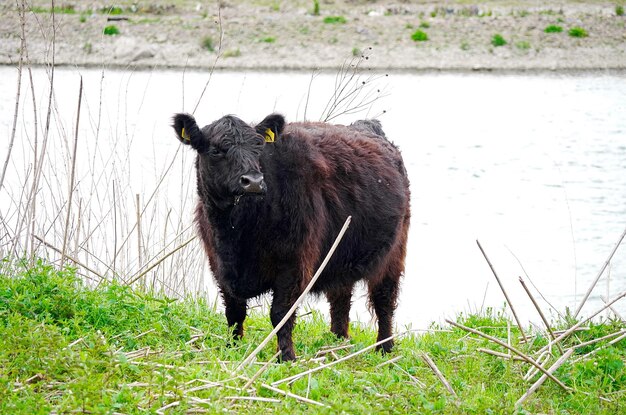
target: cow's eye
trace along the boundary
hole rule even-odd
[[[214,157],[220,156],[224,153],[223,150],[218,147],[214,146],[210,148],[209,152],[211,156],[216,156]]]

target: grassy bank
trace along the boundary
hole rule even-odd
[[[247,321],[246,338],[230,347],[225,319],[212,305],[200,300],[173,301],[163,297],[145,294],[117,284],[103,285],[94,290],[85,289],[72,271],[59,271],[44,263],[21,269],[0,277],[0,414],[88,413],[129,414],[150,413],[269,413],[504,413],[619,414],[626,408],[626,372],[624,368],[626,340],[607,346],[606,341],[576,348],[573,355],[553,374],[571,391],[566,391],[549,379],[517,409],[515,403],[540,375],[524,380],[529,364],[480,352],[481,348],[507,353],[507,349],[458,328],[434,328],[429,332],[402,336],[392,354],[384,356],[371,350],[288,383],[281,380],[351,355],[375,342],[375,332],[356,324],[351,327],[352,339],[345,343],[333,337],[319,313],[302,313],[294,335],[299,361],[280,365],[274,362],[275,341],[259,354],[255,364],[237,372],[237,365],[257,346],[271,329],[267,316],[253,314]],[[519,331],[501,314],[490,312],[483,315],[460,315],[457,322],[498,338],[531,355],[547,343],[546,337],[536,332],[525,345],[518,340]],[[590,325],[564,341],[563,349],[625,329],[624,323],[607,321]],[[440,378],[426,361],[429,357],[441,373]],[[550,363],[562,354],[555,346]],[[253,382],[248,381],[264,366],[263,370]]]

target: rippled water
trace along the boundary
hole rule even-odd
[[[406,270],[397,322],[420,327],[462,311],[474,311],[488,306],[500,308],[505,300],[475,242],[481,242],[523,319],[538,320],[517,279],[521,276],[532,283],[559,312],[576,306],[626,226],[626,73],[554,74],[421,74],[393,73],[371,80],[371,93],[383,95],[359,114],[346,114],[335,121],[345,123],[368,116],[379,116],[388,135],[402,150],[411,179],[412,221]],[[208,79],[207,73],[174,71],[144,72],[105,71],[100,100],[101,71],[89,69],[59,69],[56,73],[57,132],[73,138],[79,74],[85,83],[80,145],[89,148],[98,137],[100,146],[120,147],[129,160],[128,187],[121,190],[132,195],[154,188],[158,175],[179,147],[169,126],[173,112],[192,111]],[[334,89],[335,74],[239,72],[215,72],[195,114],[201,125],[230,112],[250,121],[257,121],[276,110],[291,120],[319,119]],[[588,314],[600,305],[599,295],[613,296],[626,289],[626,246],[621,247],[582,312]],[[12,125],[16,74],[15,68],[0,68],[0,133],[7,143]],[[191,212],[194,201],[192,163],[194,158],[187,154],[182,167],[171,174],[190,175],[186,186],[168,186],[169,205],[181,205],[180,212]],[[14,184],[28,176],[19,159],[28,151],[29,110],[25,109],[19,120],[18,143],[12,164]],[[42,69],[35,72],[40,115],[45,113],[46,79]],[[369,321],[364,298],[355,299],[353,318]],[[69,144],[48,150],[68,152]],[[31,98],[25,92],[21,102],[27,106]],[[9,208],[6,201],[0,203],[4,215]],[[0,155],[4,162],[7,147],[3,144]],[[616,307],[626,314],[626,303]]]

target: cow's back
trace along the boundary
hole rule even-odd
[[[321,290],[338,279],[358,280],[376,272],[387,260],[388,255],[402,238],[405,242],[409,216],[409,183],[399,150],[384,137],[373,130],[317,123],[293,123],[288,124],[276,148],[276,156],[282,158],[280,164],[282,168],[293,173],[292,179],[298,183],[280,182],[282,198],[291,204],[306,206],[294,214],[302,215],[301,225],[314,235],[304,241],[306,245],[315,246],[310,240],[318,238],[318,245],[321,249],[306,254],[316,256],[315,267],[319,265],[348,216],[352,216],[351,226],[314,290]],[[293,198],[309,200],[309,202],[294,202]]]

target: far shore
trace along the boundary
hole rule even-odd
[[[224,2],[200,2],[188,0],[157,1],[148,3],[121,1],[116,9],[99,2],[65,2],[55,10],[53,27],[49,0],[32,0],[23,16],[14,1],[0,5],[0,64],[17,66],[20,60],[25,64],[85,67],[164,70],[168,69],[266,71],[335,71],[347,62],[362,60],[362,67],[378,71],[441,72],[488,72],[509,73],[613,71],[620,73],[626,69],[626,18],[623,14],[624,1],[562,1],[558,3],[517,0],[476,1],[474,5],[429,1],[392,3],[380,1],[335,0],[321,1],[318,16],[311,8],[313,2],[302,0],[275,2],[233,0]]]

